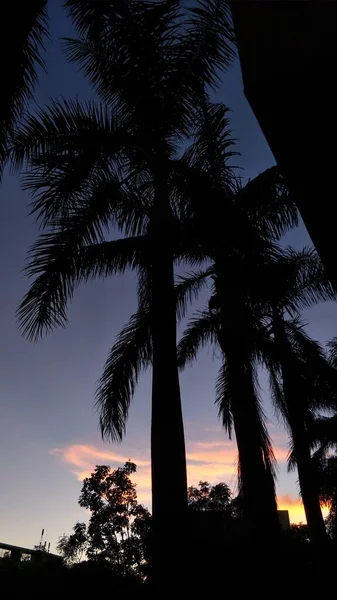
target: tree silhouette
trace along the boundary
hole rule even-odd
[[[209,341],[218,344],[222,350],[224,362],[220,370],[216,388],[216,398],[223,423],[230,435],[233,424],[239,451],[241,486],[244,512],[249,515],[254,508],[247,506],[247,497],[252,501],[253,480],[250,488],[246,483],[246,472],[250,478],[255,471],[249,462],[246,469],[241,467],[241,460],[251,460],[251,456],[246,454],[253,448],[252,437],[247,447],[245,443],[251,433],[243,433],[254,421],[252,412],[255,405],[255,421],[257,428],[261,428],[261,441],[267,434],[255,389],[255,400],[247,407],[247,398],[254,398],[251,391],[249,397],[249,384],[254,390],[254,379],[259,365],[265,365],[270,372],[274,401],[289,430],[296,453],[302,494],[312,539],[317,540],[324,538],[325,533],[311,459],[308,432],[309,421],[312,411],[330,406],[336,397],[336,372],[327,361],[320,345],[310,339],[295,316],[302,307],[314,304],[320,300],[334,298],[334,292],[324,276],[321,264],[316,254],[308,249],[298,253],[289,249],[273,256],[273,260],[258,269],[253,277],[254,285],[250,289],[248,281],[242,280],[241,303],[236,297],[236,306],[227,303],[227,310],[222,311],[217,288],[210,302],[210,309],[199,313],[191,320],[178,348],[178,358],[182,365],[196,358],[198,349]],[[238,360],[231,362],[226,357],[232,353],[231,347],[251,348],[251,367],[245,373],[247,385],[245,395],[242,386],[244,371],[239,378],[237,370]],[[276,299],[278,293],[278,305],[294,316],[283,321],[284,335],[287,342],[286,350],[282,341],[275,332],[276,318],[274,310]],[[236,404],[241,407],[244,423],[238,422]],[[285,264],[293,274],[293,279],[285,278]],[[318,508],[318,515],[309,510],[314,502]],[[231,282],[227,278],[227,295],[231,295]],[[261,448],[268,448],[268,437],[263,446],[260,440]],[[319,530],[320,519],[323,525],[323,532]],[[256,507],[258,511],[258,495],[256,495]],[[264,288],[271,286],[272,292]],[[242,313],[236,312],[239,306]],[[241,389],[241,396],[236,392]]]
[[[200,511],[212,511],[231,512],[231,504],[232,496],[230,488],[223,482],[217,484],[212,486],[206,481],[200,481],[197,487],[191,485],[188,489],[188,505],[190,509]]]
[[[5,87],[1,95],[0,108],[0,176],[7,157],[14,128],[20,120],[27,101],[32,97],[37,79],[37,70],[45,65],[42,56],[44,48],[44,42],[47,36],[47,19],[46,0],[33,0],[28,2],[12,3],[6,3],[2,8],[2,13],[0,43],[2,50]],[[7,33],[11,30],[11,36]]]
[[[26,159],[29,168],[24,185],[34,193],[33,209],[44,231],[31,250],[27,272],[35,279],[18,312],[24,333],[33,340],[54,327],[66,324],[66,305],[78,284],[92,277],[110,275],[130,267],[138,271],[142,291],[144,279],[149,282],[151,293],[151,331],[153,376],[152,397],[152,476],[153,510],[155,522],[166,528],[166,534],[155,536],[164,539],[176,525],[186,511],[187,493],[184,436],[176,355],[176,324],[173,267],[175,255],[172,242],[180,233],[176,211],[170,190],[170,181],[184,141],[188,139],[195,122],[195,107],[207,89],[217,86],[219,70],[226,68],[234,55],[228,3],[223,0],[199,1],[192,6],[173,0],[160,2],[125,0],[102,2],[68,0],[65,5],[79,35],[79,39],[65,41],[67,56],[79,64],[98,94],[101,103],[82,104],[77,101],[54,101],[46,108],[28,117],[16,133],[10,155],[14,166],[19,168]],[[124,432],[127,408],[121,401],[117,407],[106,404],[101,419],[103,436],[120,439]],[[107,241],[106,234],[118,227],[127,238],[117,241]],[[166,479],[174,476],[176,484],[169,502],[165,490]],[[162,318],[163,306],[166,317]]]
[[[69,563],[80,562],[85,555],[89,561],[107,564],[119,576],[136,575],[143,577],[147,571],[150,560],[150,547],[151,517],[147,509],[138,503],[135,483],[131,481],[130,477],[136,470],[136,465],[128,461],[123,467],[113,470],[107,466],[97,466],[91,476],[84,479],[79,501],[79,505],[91,511],[88,527],[83,523],[76,523],[70,536],[61,536],[58,545],[58,550]]]

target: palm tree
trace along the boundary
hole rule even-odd
[[[222,392],[222,406],[223,422],[229,433],[234,423],[239,451],[239,471],[246,523],[249,530],[264,529],[264,534],[270,538],[276,537],[279,528],[275,495],[273,457],[270,441],[265,427],[256,385],[256,326],[260,309],[256,306],[257,313],[252,312],[249,296],[256,286],[256,277],[267,260],[271,260],[277,252],[277,241],[284,231],[297,222],[297,212],[276,168],[268,170],[244,186],[238,181],[235,186],[228,178],[227,161],[231,140],[225,114],[204,102],[197,124],[194,142],[183,159],[193,173],[194,183],[188,180],[188,187],[191,200],[187,210],[196,230],[195,238],[199,239],[205,254],[213,265],[205,275],[213,277],[213,294],[208,311],[203,312],[179,344],[178,356],[182,365],[189,359],[194,358],[193,342],[204,343],[208,335],[219,344],[226,361],[223,366],[218,384]],[[208,198],[209,213],[205,215],[204,207],[195,200],[201,190],[205,190]],[[202,337],[198,339],[198,326]]]
[[[270,288],[268,292],[270,308],[271,328],[274,341],[274,350],[270,350],[267,362],[271,375],[274,399],[291,436],[294,458],[296,462],[299,478],[299,483],[311,539],[318,543],[325,540],[326,534],[319,498],[319,492],[316,480],[314,467],[311,456],[310,423],[317,409],[327,409],[335,399],[337,388],[337,380],[336,373],[327,359],[324,351],[320,344],[309,338],[299,320],[299,310],[322,300],[335,299],[335,293],[324,274],[321,264],[314,253],[306,251],[296,254],[290,250],[272,268],[275,273],[266,274]]]
[[[37,67],[43,68],[42,52],[44,48],[44,41],[47,35],[47,21],[46,0],[34,0],[27,2],[14,3],[6,2],[2,7],[1,17],[2,29],[1,37],[3,64],[3,79],[4,83],[0,103],[0,169],[3,169],[12,132],[14,127],[20,119],[27,100],[32,96],[37,79]]]
[[[228,160],[234,156],[226,106],[212,105],[205,96],[197,107],[197,117],[191,145],[175,165],[171,180],[173,196],[179,199],[179,215],[190,258],[194,252],[218,265],[218,271],[212,266],[181,283],[176,289],[178,313],[179,317],[183,315],[190,300],[206,282],[207,276],[216,276],[219,285],[224,259],[232,277],[243,264],[242,255],[246,256],[245,273],[256,270],[256,262],[263,264],[265,253],[273,254],[276,249],[274,242],[289,226],[296,222],[297,213],[292,202],[276,169],[270,169],[244,187],[235,182]],[[115,399],[122,397],[124,405],[128,406],[141,368],[151,363],[151,348],[148,342],[148,335],[151,319],[150,305],[146,300],[122,331],[111,351],[102,376],[98,393],[98,399],[104,421],[111,419],[108,411],[115,410]],[[253,468],[247,468],[247,477],[251,477],[251,491],[248,497],[255,496],[255,515],[252,509],[248,509],[250,525],[259,521],[268,522],[265,530],[275,531],[278,527],[272,469],[271,449],[267,434],[258,418],[259,409],[250,414],[253,424],[248,425],[257,446]],[[264,505],[257,497],[257,487],[262,493],[262,497],[267,499]],[[259,483],[250,475],[254,471],[260,475]],[[252,452],[245,452],[248,460],[252,457]],[[246,449],[249,445],[249,437],[243,444]],[[246,378],[252,382],[252,372]],[[208,198],[205,212],[204,198]],[[264,213],[261,207],[262,200],[264,204]],[[240,303],[241,295],[239,290],[238,297]],[[255,389],[251,395],[255,398]]]
[[[170,179],[177,166],[183,140],[188,140],[195,117],[195,106],[207,88],[216,86],[219,69],[228,66],[233,54],[228,4],[223,0],[199,1],[192,7],[182,10],[183,3],[176,0],[165,0],[161,2],[121,0],[107,3],[101,2],[67,0],[65,4],[80,36],[78,40],[66,40],[66,50],[70,59],[79,63],[98,93],[101,104],[90,103],[83,105],[76,101],[55,101],[36,115],[30,115],[16,133],[11,154],[13,165],[19,168],[24,160],[28,161],[29,169],[24,185],[34,193],[33,210],[45,231],[31,249],[27,273],[36,278],[18,310],[23,332],[32,340],[56,326],[66,324],[66,305],[78,284],[95,276],[106,276],[132,267],[139,272],[139,290],[151,299],[151,336],[153,373],[151,443],[153,508],[154,522],[168,528],[173,521],[179,522],[187,507],[187,491],[184,436],[176,355],[176,325],[174,279],[174,260],[177,255],[184,256],[184,245]],[[107,408],[101,420],[102,432],[105,437],[121,439],[125,428],[127,405],[122,401],[112,409]],[[115,241],[106,241],[105,233],[117,226],[126,237]],[[170,497],[165,493],[168,478],[175,481]],[[177,254],[173,246],[177,239],[181,241]]]
[[[196,330],[191,327],[188,343],[181,342],[179,349],[181,361],[183,352],[188,352],[188,345],[203,343],[209,338],[214,339],[222,338],[221,344],[226,348],[231,366],[230,393],[236,397],[239,408],[236,412],[235,421],[238,432],[237,437],[240,442],[240,476],[246,500],[246,520],[249,527],[261,530],[265,522],[267,536],[272,536],[278,526],[273,478],[273,457],[269,437],[264,426],[255,383],[256,368],[255,351],[255,323],[247,322],[251,317],[244,303],[243,294],[245,281],[240,270],[241,287],[232,302],[233,283],[229,283],[231,293],[224,294],[227,303],[225,309],[219,310],[213,297],[213,309],[199,315]],[[248,184],[247,189],[237,189],[237,197],[244,204],[245,212],[236,214],[233,204],[233,198],[228,188],[227,173],[221,199],[228,204],[228,221],[225,225],[229,233],[233,227],[231,242],[222,236],[219,245],[226,244],[226,251],[220,257],[217,264],[213,262],[208,268],[180,280],[176,288],[177,309],[179,318],[185,314],[188,303],[211,277],[220,294],[218,273],[226,272],[229,280],[244,263],[240,257],[252,238],[256,249],[261,227],[269,232],[270,238],[285,227],[286,215],[291,222],[291,205],[286,209],[288,198],[276,170],[267,172]],[[111,400],[121,395],[129,404],[141,368],[146,368],[151,362],[152,350],[148,335],[151,321],[151,306],[145,302],[121,332],[111,351],[102,376],[98,393],[98,398],[104,418],[107,407],[111,407]],[[257,211],[257,194],[268,196],[265,189],[268,188],[270,205],[263,228],[259,217],[257,227],[249,229],[247,205],[251,206],[251,211]],[[220,326],[222,314],[230,314],[229,325],[235,322],[235,330],[230,338]],[[186,235],[192,234],[190,247],[200,239],[196,233],[198,224],[189,225]],[[254,268],[257,252],[247,252],[247,273]],[[231,430],[232,416],[223,404],[224,424]],[[268,247],[272,255],[275,249],[272,243],[267,244],[267,234],[264,242],[260,241],[261,254]],[[205,255],[211,257],[211,234],[202,248]],[[243,236],[233,241],[233,237],[239,229],[240,221],[244,230]],[[221,372],[222,389],[226,384],[227,366]],[[213,116],[219,117],[223,107],[212,107]],[[238,339],[240,335],[244,341],[240,351]],[[187,169],[184,173],[184,184],[187,185]],[[235,321],[234,311],[240,314]],[[199,176],[198,190],[202,183]],[[205,186],[207,178],[201,178]],[[248,189],[252,201],[248,201]],[[213,249],[216,238],[212,237]],[[275,203],[281,207],[276,210]]]
[[[293,315],[304,305],[308,306],[320,300],[335,298],[335,293],[324,278],[321,266],[315,254],[307,250],[299,253],[289,250],[278,254],[278,258],[255,272],[253,278],[255,289],[249,285],[250,280],[242,280],[240,294],[236,293],[237,283],[228,279],[223,302],[219,297],[221,291],[214,284],[214,293],[208,310],[203,311],[190,321],[178,347],[179,362],[183,366],[196,357],[199,348],[209,341],[219,344],[222,352],[223,360],[216,387],[216,397],[223,423],[229,434],[234,425],[239,454],[239,470],[245,513],[256,523],[258,510],[262,510],[266,522],[266,510],[259,495],[254,495],[254,485],[252,479],[259,472],[254,464],[252,448],[260,448],[269,478],[272,474],[271,449],[268,435],[263,425],[263,416],[256,391],[256,370],[259,364],[263,364],[270,370],[274,400],[290,432],[299,475],[300,486],[311,536],[314,541],[324,540],[325,532],[311,458],[308,425],[312,411],[330,405],[332,396],[336,390],[336,374],[327,361],[321,347],[307,336],[297,319],[282,320],[282,339],[279,333],[280,322],[271,310],[276,297],[277,281],[285,282],[280,276],[291,263],[296,277],[292,280],[293,290],[287,289],[288,294],[280,295],[278,304]],[[265,298],[264,281],[273,289]],[[254,422],[256,431],[254,440],[253,426]]]
[[[290,435],[293,455],[293,464],[297,467],[300,489],[306,515],[309,533],[311,540],[317,543],[325,542],[326,534],[320,503],[319,494],[315,473],[315,469],[311,454],[310,432],[310,423],[316,410],[326,404],[317,381],[329,368],[322,349],[318,343],[310,339],[297,321],[286,321],[279,317],[273,320],[273,329],[275,345],[276,362],[279,368],[280,381],[273,384],[274,393],[277,385],[281,386],[275,394],[276,404],[283,418]]]
[[[285,230],[296,221],[296,211],[276,169],[269,170],[245,186],[234,186],[227,163],[231,141],[228,130],[228,122],[225,108],[202,102],[192,144],[176,167],[173,182],[177,192],[189,200],[184,206],[191,222],[187,233],[190,237],[190,245],[200,244],[203,255],[214,262],[206,272],[196,273],[178,286],[178,309],[183,312],[186,308],[186,294],[190,298],[199,291],[207,276],[213,276],[215,293],[211,305],[213,315],[207,311],[199,320],[201,340],[207,339],[207,335],[215,336],[226,355],[230,356],[233,376],[241,363],[241,377],[237,372],[236,383],[231,386],[232,393],[237,395],[237,404],[241,409],[242,397],[250,400],[250,413],[247,407],[236,415],[236,422],[243,418],[240,431],[241,455],[246,457],[247,465],[241,472],[245,487],[247,521],[251,523],[270,523],[265,527],[270,532],[277,527],[271,448],[253,384],[257,358],[262,358],[275,371],[276,367],[268,357],[273,348],[266,346],[266,326],[263,322],[267,317],[270,329],[275,315],[275,299],[293,314],[319,300],[334,297],[334,292],[324,277],[321,266],[315,254],[306,250],[302,253],[286,252],[281,254],[275,244]],[[103,413],[120,385],[119,372],[128,380],[127,399],[129,403],[140,368],[150,362],[151,350],[145,343],[151,309],[142,307],[122,332],[108,359],[102,378],[98,396]],[[231,425],[233,416],[228,409],[230,403],[227,396],[224,425]],[[200,197],[207,194],[209,210],[205,213]],[[236,331],[229,335],[233,321],[226,318],[228,314],[236,318]],[[262,489],[266,505],[257,497],[256,488]],[[228,384],[226,368],[222,374],[223,386]],[[273,288],[271,277],[275,280],[276,296],[271,292]],[[256,486],[256,477],[250,473],[259,473],[260,483]],[[281,290],[279,285],[284,279],[288,286]],[[191,334],[190,343],[198,343]],[[255,456],[250,450],[255,447]]]
[[[308,434],[310,438],[311,448],[314,452],[312,456],[315,473],[315,481],[319,491],[321,502],[330,506],[330,512],[326,522],[328,534],[336,541],[337,523],[337,477],[337,462],[336,458],[337,442],[337,396],[334,389],[331,393],[329,389],[322,392],[320,397],[323,398],[327,397],[327,401],[323,402],[318,408],[324,410],[323,415],[321,410],[317,410],[308,424]],[[337,362],[337,338],[333,338],[328,344],[328,355],[330,363],[335,370]],[[291,467],[297,462],[293,452],[291,456]]]

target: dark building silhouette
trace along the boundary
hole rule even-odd
[[[35,563],[39,563],[43,562],[48,561],[48,563],[54,562],[55,563],[64,561],[61,556],[53,554],[47,551],[43,548],[39,546],[34,549],[30,549],[18,546],[8,544],[0,542],[0,547],[1,555],[6,557],[6,559],[10,560],[15,563],[19,563],[23,560],[30,560]]]
[[[278,515],[282,531],[286,531],[290,529],[290,524],[289,511],[287,510],[278,510]]]
[[[336,169],[337,89],[335,78],[337,59],[337,0],[231,0],[234,24],[238,45],[243,77],[245,94],[275,157],[296,196],[296,201],[306,226],[332,280],[337,286],[336,197],[334,174]]]

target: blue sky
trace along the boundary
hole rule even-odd
[[[58,330],[36,345],[29,344],[19,333],[13,314],[29,284],[21,274],[26,251],[37,235],[37,227],[28,215],[29,195],[20,189],[20,177],[6,174],[0,190],[0,276],[2,283],[0,319],[0,410],[0,541],[32,547],[38,541],[41,529],[45,528],[47,538],[53,549],[59,536],[70,531],[76,520],[86,518],[85,511],[76,504],[81,485],[79,480],[96,464],[120,465],[129,457],[140,466],[137,479],[140,498],[147,504],[149,499],[149,472],[150,372],[142,377],[132,407],[127,436],[122,445],[102,444],[98,428],[98,418],[93,407],[95,385],[114,337],[136,307],[135,278],[130,274],[102,282],[94,282],[78,290],[69,309],[69,324],[66,329]],[[213,482],[223,480],[235,487],[236,446],[227,440],[217,419],[213,388],[218,366],[218,354],[206,348],[194,367],[187,369],[181,378],[183,405],[186,431],[190,484],[206,478]],[[245,176],[252,177],[273,164],[274,160],[244,96],[239,65],[235,65],[225,76],[216,99],[223,100],[232,110],[233,135],[241,142],[237,146],[243,156],[236,161],[245,168]],[[35,96],[36,104],[41,106],[51,97],[77,98],[84,100],[92,96],[89,86],[74,66],[68,65],[62,55],[59,38],[72,33],[57,0],[49,1],[52,39],[47,48],[47,74],[42,74]],[[271,430],[280,464],[279,493],[283,500],[282,507],[293,507],[293,518],[302,518],[297,501],[296,475],[287,476],[284,464],[287,444],[286,436],[268,407],[267,383],[262,379],[262,389],[271,422]],[[325,341],[337,333],[337,313],[335,305],[327,304],[309,311],[305,316],[310,332],[315,338]],[[302,225],[288,236],[288,241],[299,247],[310,242]]]

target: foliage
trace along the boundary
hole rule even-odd
[[[28,100],[32,97],[38,77],[38,70],[44,68],[44,62],[42,56],[45,40],[47,36],[47,15],[46,0],[36,0],[20,3],[18,19],[18,3],[6,3],[2,6],[1,19],[0,47],[2,56],[6,57],[3,61],[3,76],[6,83],[1,97],[0,108],[0,176],[7,157],[8,150],[11,145],[11,138],[14,128],[21,119]],[[10,29],[12,35],[7,35]]]
[[[79,502],[80,506],[90,510],[91,515],[87,526],[83,523],[78,523],[74,526],[72,535],[61,537],[58,544],[58,550],[70,564],[80,562],[85,555],[89,561],[107,563],[114,572],[121,575],[143,575],[146,571],[146,566],[149,560],[150,514],[142,505],[138,504],[135,484],[131,481],[130,477],[136,470],[136,465],[128,461],[123,467],[113,470],[107,466],[97,466],[91,476],[84,480]]]
[[[231,504],[232,496],[230,488],[226,484],[222,482],[212,486],[206,481],[200,481],[197,487],[191,486],[188,489],[188,505],[190,509],[200,511],[214,511],[231,512]]]
[[[64,534],[60,537],[58,542],[57,547],[58,552],[62,555],[67,563],[70,564],[76,563],[81,561],[88,547],[87,530],[86,524],[78,522],[73,526],[73,533],[68,536]]]
[[[319,449],[314,455],[314,460],[316,468],[316,474],[319,484],[320,496],[321,502],[328,506],[330,510],[326,522],[327,531],[332,539],[337,542],[337,454],[321,454]]]
[[[291,524],[290,529],[290,530],[285,533],[285,537],[289,539],[289,541],[302,544],[303,543],[308,543],[310,540],[308,529],[308,526],[304,524],[300,523],[296,524]]]
[[[17,313],[24,335],[34,341],[57,326],[65,326],[67,321],[66,307],[78,285],[94,277],[105,277],[131,268],[139,272],[146,266],[148,270],[158,250],[149,247],[147,234],[152,231],[157,181],[171,192],[172,205],[165,220],[164,229],[171,232],[171,237],[181,239],[177,217],[180,194],[175,185],[175,172],[182,146],[195,136],[195,110],[208,89],[217,85],[220,70],[226,69],[234,56],[233,35],[228,1],[223,0],[199,1],[190,6],[176,0],[163,1],[83,2],[68,0],[65,5],[79,38],[65,41],[68,58],[79,65],[98,92],[99,102],[82,103],[77,100],[54,100],[46,107],[28,116],[16,131],[9,156],[17,169],[28,160],[28,168],[23,184],[33,195],[32,210],[44,231],[30,250],[26,274],[34,280]],[[138,365],[126,372],[125,378],[134,377],[131,389],[126,379],[124,393],[116,393],[109,381],[109,361],[97,395],[103,435],[119,440],[124,433],[130,396],[137,380]],[[118,228],[128,239],[111,241]],[[180,247],[176,254],[180,256],[187,250]]]

